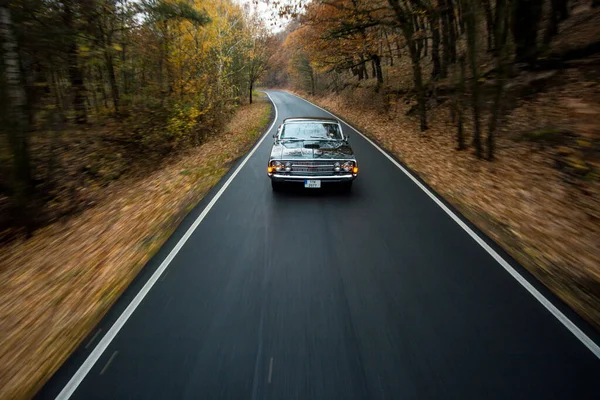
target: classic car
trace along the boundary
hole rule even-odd
[[[345,190],[350,191],[352,184],[358,173],[358,164],[348,140],[348,136],[344,134],[338,120],[331,118],[286,118],[273,136],[274,140],[266,172],[271,180],[273,191],[279,191],[285,183],[301,183],[306,188],[319,188],[324,184],[335,183],[342,186]]]

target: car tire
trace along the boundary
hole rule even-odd
[[[282,189],[282,184],[281,182],[277,182],[272,180],[271,183],[273,192],[280,192]]]

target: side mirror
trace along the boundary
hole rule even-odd
[[[346,135],[345,140],[347,143],[349,140],[350,136],[348,135]]]

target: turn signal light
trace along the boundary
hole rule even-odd
[[[353,169],[353,173],[356,174],[358,173],[358,168],[356,165]]]
[[[268,165],[267,171],[268,173],[272,173],[273,171],[273,167],[269,166]]]

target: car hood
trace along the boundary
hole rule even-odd
[[[274,143],[271,154],[271,159],[354,159],[354,155],[351,146],[345,142],[329,141],[298,141],[294,142],[282,142]],[[319,147],[317,148],[305,148],[305,145],[310,146]]]

